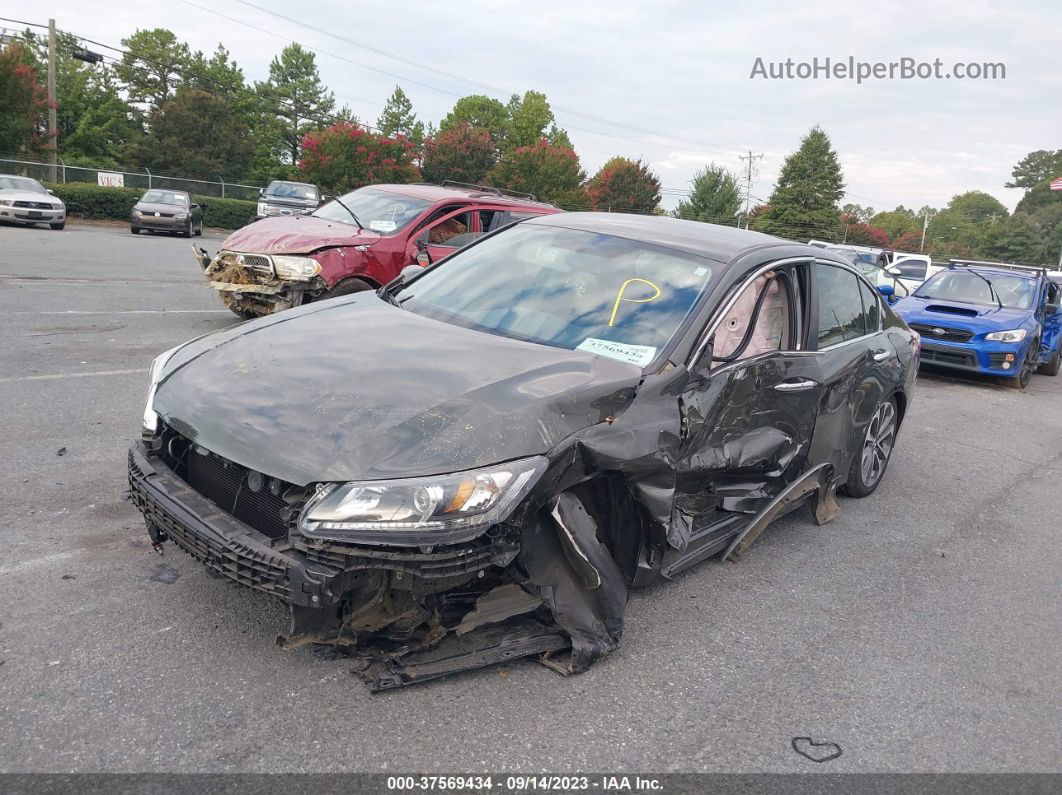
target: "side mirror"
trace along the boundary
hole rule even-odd
[[[418,264],[411,264],[404,267],[399,274],[399,279],[403,282],[407,282],[421,272],[423,267]]]
[[[899,278],[903,276],[903,271],[899,268],[894,266],[890,266],[885,269],[887,274],[895,278]]]
[[[895,287],[892,285],[878,285],[877,289],[880,294],[886,298],[887,302],[891,303],[893,298],[895,297]]]
[[[55,195],[55,191],[54,190],[49,188],[50,189],[46,189],[48,194]]]
[[[265,189],[264,188],[260,188],[258,192],[259,197],[264,197],[265,193]]]
[[[414,258],[417,264],[416,267],[422,268],[427,267],[432,264],[433,261],[430,254],[427,249],[427,242],[422,238],[415,240],[415,242],[418,252]]]

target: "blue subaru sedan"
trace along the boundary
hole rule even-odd
[[[912,295],[897,302],[893,308],[921,338],[921,363],[1005,378],[1008,385],[1021,390],[1028,384],[1034,371],[1053,376],[1058,375],[1062,353],[1062,287],[1049,279],[1044,269],[1000,264],[953,260],[948,267],[927,280]]]

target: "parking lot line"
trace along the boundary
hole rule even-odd
[[[67,378],[86,377],[96,377],[138,374],[142,375],[146,372],[146,368],[133,369],[87,372],[33,375],[4,378],[0,378],[0,383],[8,383],[39,380],[55,380]]]

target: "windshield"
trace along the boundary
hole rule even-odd
[[[437,319],[509,337],[572,350],[584,350],[645,367],[670,340],[713,276],[710,260],[637,241],[590,232],[523,224],[511,228],[453,255],[397,293],[403,307]]]
[[[12,176],[0,176],[0,190],[14,190],[27,191],[39,193],[47,193],[46,189],[38,182],[31,178]]]
[[[152,203],[179,206],[184,207],[188,206],[188,197],[184,194],[161,190],[148,190],[142,197],[140,201],[147,203]]]
[[[355,214],[363,226],[384,235],[397,231],[407,225],[431,205],[429,201],[371,188],[361,188],[340,197],[340,201]],[[331,201],[311,214],[316,217],[357,226],[348,211],[337,201]]]
[[[318,200],[318,191],[316,186],[308,184],[296,183],[280,181],[272,181],[265,190],[266,195],[284,198],[291,198],[311,200]]]
[[[997,306],[996,295],[1004,307],[1016,309],[1030,309],[1034,298],[1035,286],[1031,279],[1003,274],[984,274],[963,270],[949,270],[938,273],[915,291],[914,295],[920,298]]]

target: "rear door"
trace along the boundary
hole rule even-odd
[[[895,349],[883,331],[881,299],[876,290],[853,270],[835,263],[816,262],[813,267],[814,296],[809,347],[814,350],[822,392],[822,402],[818,410],[818,418],[808,453],[811,462],[833,464],[836,478],[846,477],[853,457],[860,448],[867,428],[890,384],[899,382],[902,368]]]

